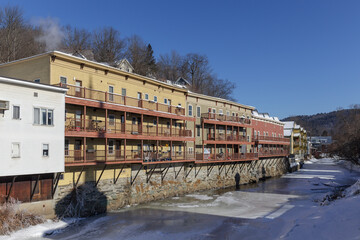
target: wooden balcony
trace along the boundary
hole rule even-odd
[[[196,154],[196,163],[203,163],[222,162],[228,162],[247,161],[258,160],[258,154],[256,153],[219,153],[215,154],[213,153],[209,154],[205,154],[200,153]]]
[[[221,114],[217,114],[209,112],[207,113],[203,113],[201,114],[201,118],[205,120],[210,120],[205,122],[211,123],[211,120],[215,121],[225,122],[236,123],[242,125],[251,125],[251,120],[243,117],[235,116],[230,116]],[[218,124],[220,124],[219,122]]]
[[[211,141],[222,142],[232,142],[230,143],[237,142],[250,142],[250,137],[245,136],[241,135],[231,134],[219,133],[213,134],[215,133],[210,133],[206,135],[205,140],[206,143]]]
[[[67,87],[68,89],[67,95],[70,96],[85,99],[87,99],[114,104],[118,104],[134,108],[139,108],[147,110],[157,111],[162,112],[174,114],[182,116],[185,116],[185,108],[178,106],[174,106],[146,100],[140,99],[135,98],[118,94],[101,91],[73,85],[67,84],[55,84],[57,85]]]
[[[290,139],[286,138],[279,137],[261,136],[253,136],[253,141],[262,144],[276,144],[289,145],[290,143]]]
[[[85,119],[67,118],[65,124],[65,136],[86,137],[102,137],[117,138],[150,139],[156,140],[156,137],[170,138],[186,140],[194,140],[192,135],[192,131],[187,129],[181,129],[177,127],[170,127],[163,125],[155,125],[151,123],[136,124],[128,123],[123,123],[115,121],[108,121],[106,125],[105,121],[97,120]]]
[[[82,150],[65,150],[65,166],[80,166],[85,165],[108,164],[135,163],[144,164],[172,163],[179,162],[195,162],[195,156],[194,152],[164,152],[144,151],[142,154],[141,151],[135,150],[137,151],[129,150],[124,151],[118,150],[89,150],[85,152]]]

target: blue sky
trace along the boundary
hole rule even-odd
[[[360,1],[275,0],[214,1],[145,1],[111,1],[107,0],[97,1],[36,1],[14,0],[10,1],[0,0],[0,5],[17,5],[22,6],[26,19],[51,17],[59,20],[59,24],[86,28],[90,30],[105,26],[112,26],[119,30],[125,38],[136,33],[152,45],[156,56],[175,50],[182,54],[192,52],[206,54],[209,58],[214,71],[220,77],[235,82],[234,97],[238,102],[255,106],[262,112],[268,112],[272,115],[282,118],[290,115],[309,114],[332,111],[339,107],[347,107],[351,104],[359,103],[360,75]]]

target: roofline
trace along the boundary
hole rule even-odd
[[[50,56],[60,57],[66,60],[69,60],[80,63],[86,63],[87,65],[92,66],[113,72],[114,73],[120,74],[124,76],[130,76],[138,80],[146,81],[155,84],[182,92],[187,93],[187,89],[182,88],[174,85],[144,76],[134,73],[127,72],[117,68],[101,63],[100,63],[68,54],[60,51],[50,51],[48,52],[47,52],[32,56],[25,58],[20,59],[6,63],[0,64],[0,67],[8,65],[16,64],[17,63],[22,62],[47,56],[52,57]]]
[[[252,115],[252,118],[256,119],[265,120],[279,124],[284,126],[286,124],[284,123],[279,120],[279,121],[272,119],[261,117],[260,116],[256,116]]]
[[[255,107],[251,106],[245,105],[228,100],[221,98],[210,96],[202,94],[196,93],[189,91],[188,92],[188,96],[203,98],[203,99],[212,100],[220,102],[225,102],[225,103],[234,105],[240,107],[246,108],[251,110],[255,110]]]
[[[57,92],[65,93],[69,90],[67,88],[56,86],[38,83],[31,82],[26,80],[17,79],[5,77],[0,76],[0,83],[5,83],[27,87],[35,88],[45,90]]]

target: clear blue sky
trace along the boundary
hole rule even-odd
[[[107,1],[80,1],[74,0],[50,1],[0,0],[0,5],[19,5],[23,8],[26,18],[49,17],[57,18],[61,25],[69,24],[91,30],[104,26],[113,26],[126,37],[136,33],[152,44],[156,56],[176,50],[181,54],[192,52],[205,54],[209,57],[212,67],[219,77],[232,81],[237,84],[233,95],[238,102],[255,106],[261,111],[282,118],[290,115],[307,114],[332,111],[339,107],[347,107],[351,104],[359,103],[360,79],[360,1],[334,1],[294,0],[272,1],[268,0],[220,1],[164,1]]]

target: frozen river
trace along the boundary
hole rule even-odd
[[[360,176],[359,172],[352,171],[329,159],[309,162],[300,171],[285,175],[281,178],[271,179],[255,184],[241,186],[241,190],[225,189],[209,191],[176,197],[128,208],[102,216],[95,217],[76,222],[66,227],[61,228],[61,223],[48,223],[15,233],[10,238],[35,239],[162,239],[312,239],[360,239],[360,205],[359,198],[340,200],[327,206],[320,206],[318,200],[336,186],[353,184]],[[345,206],[353,206],[356,210],[350,210],[349,216],[344,220],[339,219],[349,208]],[[345,223],[346,219],[352,222],[350,225]],[[49,235],[44,235],[44,231],[53,233]],[[353,225],[358,227],[351,229]]]

